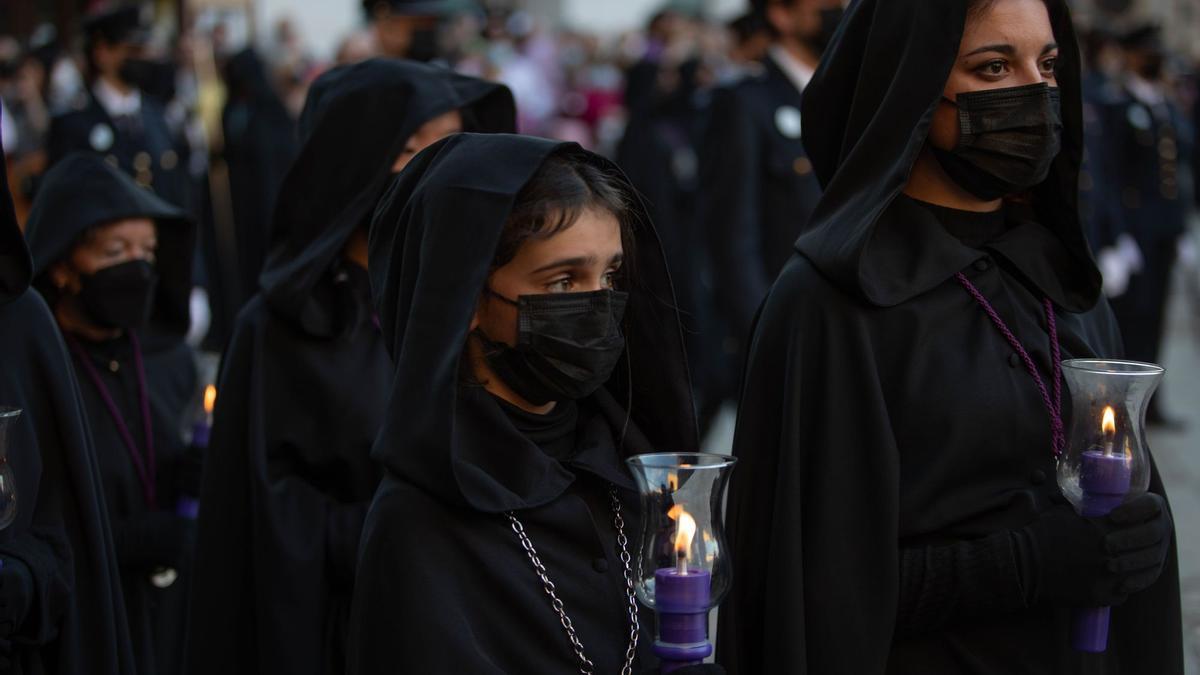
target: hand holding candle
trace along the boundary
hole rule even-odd
[[[642,512],[641,544],[639,548],[637,594],[642,603],[655,610],[657,629],[653,651],[661,659],[661,671],[666,673],[700,663],[714,651],[708,636],[708,614],[727,592],[730,575],[729,562],[724,546],[722,504],[733,458],[718,455],[665,453],[633,457],[627,461],[640,487]]]
[[[1149,462],[1144,439],[1144,423],[1146,407],[1163,374],[1163,368],[1152,364],[1088,359],[1064,361],[1063,374],[1072,395],[1073,407],[1071,436],[1067,451],[1058,461],[1058,478],[1061,489],[1080,515],[1091,518],[1106,516],[1130,497],[1146,492],[1149,482]],[[1107,649],[1110,609],[1103,607],[1076,610],[1073,616],[1071,635],[1072,646],[1079,651],[1097,653]]]

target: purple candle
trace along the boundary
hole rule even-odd
[[[711,598],[711,573],[702,569],[688,569],[688,552],[696,530],[695,520],[677,504],[670,515],[679,521],[675,544],[677,561],[676,568],[658,568],[655,573],[655,604],[658,626],[658,638],[652,650],[661,659],[661,672],[669,673],[683,667],[700,663],[714,651],[708,639],[708,616]]]
[[[216,398],[216,388],[212,384],[205,387],[204,402],[204,415],[193,424],[191,445],[198,450],[205,450],[210,443],[213,411]],[[199,510],[199,502],[197,498],[183,493],[176,503],[176,514],[184,518],[197,519]]]
[[[1106,438],[1104,449],[1087,450],[1083,454],[1080,472],[1081,514],[1086,517],[1100,517],[1106,515],[1123,502],[1131,487],[1131,461],[1122,450],[1117,452],[1115,416],[1112,407],[1107,407],[1104,412],[1102,428]],[[1076,650],[1091,653],[1105,652],[1107,645],[1110,611],[1109,607],[1077,609],[1073,616],[1071,634],[1072,645]]]

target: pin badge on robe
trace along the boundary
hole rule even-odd
[[[1135,103],[1129,106],[1127,113],[1127,118],[1130,124],[1136,129],[1143,131],[1149,130],[1152,125],[1152,120],[1149,112],[1144,106]]]
[[[795,139],[800,138],[802,130],[802,122],[800,110],[792,106],[782,106],[776,110],[775,117],[775,121],[777,128],[782,135],[788,138]]]
[[[111,127],[104,123],[99,123],[92,128],[89,135],[89,142],[91,146],[95,151],[100,152],[106,151],[112,147],[114,140],[114,133]]]

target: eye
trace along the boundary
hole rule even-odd
[[[1008,69],[1008,62],[1002,59],[996,59],[980,65],[974,71],[986,77],[995,78],[1001,77],[1007,73]]]
[[[618,270],[613,269],[605,273],[601,281],[602,288],[610,290],[617,288],[618,278]]]
[[[546,287],[549,292],[556,293],[563,293],[570,292],[574,286],[573,281],[570,277],[563,277],[552,281],[547,284]]]
[[[1052,76],[1056,74],[1058,63],[1058,57],[1056,56],[1045,59],[1041,64],[1041,68],[1042,72]]]

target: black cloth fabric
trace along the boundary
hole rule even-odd
[[[313,84],[300,125],[305,144],[280,191],[273,230],[277,240],[263,276],[264,290],[241,311],[222,364],[213,432],[204,468],[189,666],[191,672],[327,674],[344,671],[346,630],[361,526],[382,471],[368,453],[385,414],[391,369],[372,306],[367,271],[344,258],[345,245],[357,229],[365,228],[404,141],[424,122],[449,110],[461,109],[466,125],[482,131],[512,131],[516,120],[512,97],[505,87],[422,64],[380,59],[330,71]]]
[[[133,340],[128,333],[99,343],[71,334],[63,335],[70,349],[95,447],[106,507],[117,549],[127,617],[139,673],[180,673],[186,625],[186,593],[193,524],[178,518],[149,531],[145,521],[174,513],[181,491],[181,469],[188,461],[182,434],[198,384],[193,352],[182,340],[188,326],[194,229],[191,219],[97,157],[78,153],[64,159],[48,173],[31,210],[27,234],[34,261],[35,284],[52,306],[60,295],[48,278],[51,265],[65,258],[87,228],[131,217],[148,217],[156,222],[158,246],[154,262],[159,278],[150,324],[137,335],[144,365],[155,458],[156,502],[149,503],[135,460],[104,397],[107,392],[145,459],[147,450]],[[150,577],[159,566],[176,568],[180,578],[168,588],[157,588]],[[176,555],[147,567],[145,548],[166,546],[176,549]]]
[[[0,559],[7,565],[18,561],[27,567],[32,581],[31,601],[24,622],[0,643],[0,659],[8,660],[8,672],[30,675],[132,675],[135,671],[113,541],[109,527],[98,465],[76,380],[65,347],[45,303],[28,287],[32,274],[31,258],[18,229],[4,170],[0,167],[0,210],[0,344],[0,405],[23,410],[8,433],[8,463],[13,469],[18,502],[16,520],[0,534]]]
[[[554,152],[584,153],[576,145],[516,136],[462,134],[428,148],[396,179],[376,214],[371,245],[371,273],[384,334],[395,368],[387,415],[372,453],[388,469],[364,525],[352,616],[350,674],[391,673],[399,662],[416,672],[527,673],[576,671],[577,659],[505,512],[518,516],[554,583],[596,672],[619,672],[629,635],[622,566],[619,560],[608,485],[615,486],[628,536],[637,526],[636,490],[622,459],[630,453],[696,447],[697,438],[681,330],[662,250],[642,208],[635,227],[634,278],[624,324],[626,351],[607,385],[580,403],[575,452],[560,461],[524,435],[489,393],[459,377],[469,326],[514,197]],[[652,614],[643,609],[636,671],[654,667]],[[593,154],[580,155],[609,173],[617,167]]]
[[[137,114],[120,119],[113,119],[90,92],[82,107],[53,117],[47,136],[48,161],[51,167],[72,153],[83,152],[102,158],[145,185],[170,204],[189,209],[195,207],[195,187],[187,171],[188,146],[186,140],[168,124],[165,106],[153,96],[143,92],[141,107]]]
[[[1057,39],[1065,126],[1063,150],[1046,182],[1006,209],[1007,227],[979,251],[949,233],[934,211],[901,194],[958,49],[966,6],[955,0],[865,1],[853,4],[805,97],[805,145],[827,192],[763,307],[754,332],[734,445],[739,460],[729,499],[728,523],[736,568],[733,589],[719,614],[718,659],[732,673],[760,673],[782,664],[797,673],[1182,673],[1182,653],[1178,570],[1173,549],[1159,581],[1114,610],[1109,651],[1098,656],[1075,653],[1068,644],[1069,609],[1043,601],[1011,611],[999,605],[977,617],[960,617],[939,630],[911,636],[898,622],[907,551],[981,540],[1021,528],[1063,499],[1056,485],[1049,418],[1037,388],[1008,343],[954,276],[961,272],[979,289],[1026,347],[1045,381],[1051,377],[1050,348],[1042,306],[1044,297],[1053,302],[1063,358],[1121,355],[1120,337],[1108,306],[1099,299],[1099,276],[1089,256],[1076,208],[1076,182],[1082,145],[1077,47],[1065,5],[1047,3]],[[1163,492],[1155,472],[1150,489]]]

